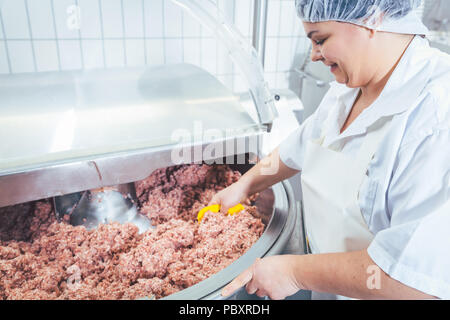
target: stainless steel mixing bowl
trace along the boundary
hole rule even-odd
[[[300,209],[296,206],[294,197],[293,190],[288,181],[283,181],[260,193],[260,194],[255,204],[266,227],[260,239],[242,256],[224,269],[208,278],[188,288],[165,297],[163,299],[187,300],[210,299],[224,299],[220,293],[222,288],[252,264],[256,258],[260,258],[273,255],[281,254],[289,240],[296,225],[297,217],[301,214]],[[226,298],[227,299],[247,299],[247,294],[243,288]],[[248,165],[238,165],[232,169],[239,170],[242,174],[248,167]]]

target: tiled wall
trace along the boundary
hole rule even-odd
[[[18,73],[150,65],[169,63],[188,62],[201,66],[215,75],[232,89],[238,91],[246,86],[242,78],[231,62],[225,48],[201,25],[169,0],[4,0],[0,13],[0,73]],[[303,33],[300,22],[296,17],[293,0],[269,0],[267,35],[267,47],[265,63],[266,78],[272,88],[287,88],[292,72],[295,53],[304,50],[304,37],[297,37]],[[253,0],[215,0],[216,5],[225,13],[247,40],[251,43],[253,23]]]
[[[307,57],[309,41],[306,37],[300,19],[297,17],[293,0],[269,0],[265,60],[265,77],[271,88],[290,88],[294,90],[298,85],[298,75],[292,71],[301,65]]]
[[[227,86],[234,91],[245,90],[247,84],[228,57],[227,50],[203,27],[169,0],[0,0],[0,74],[133,66],[152,65],[167,63],[187,62],[198,65],[212,73]],[[265,60],[265,77],[270,87],[280,89],[289,88],[300,95],[307,105],[309,100],[301,92],[301,80],[293,70],[308,60],[309,41],[305,36],[300,20],[296,16],[293,0],[269,0]],[[210,0],[220,8],[250,43],[252,38],[253,18],[253,10],[254,0]],[[316,93],[312,88],[308,90],[317,102],[311,103],[311,113],[324,91],[320,87]],[[80,29],[76,27],[77,8],[80,8]],[[420,15],[426,4],[436,0],[426,0],[418,11]]]

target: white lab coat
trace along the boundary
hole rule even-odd
[[[323,146],[351,155],[356,155],[365,136],[367,128],[381,118],[393,115],[392,124],[368,168],[367,176],[361,186],[358,199],[362,215],[374,237],[367,252],[377,265],[393,278],[409,286],[434,296],[450,299],[450,226],[448,222],[450,213],[443,212],[443,204],[450,199],[450,56],[430,47],[426,39],[415,36],[377,100],[368,108],[340,135],[340,130],[350,111],[359,89],[352,89],[337,83],[333,83],[315,113],[310,117],[280,145],[280,159],[290,167],[301,171],[306,149],[306,142],[320,137],[322,130],[326,132]]]

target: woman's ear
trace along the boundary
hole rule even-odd
[[[378,31],[367,27],[362,27],[366,32],[367,36],[368,34],[369,39],[373,39],[375,36],[377,32]]]
[[[371,29],[369,29],[369,38],[372,39],[374,38],[377,32],[377,30]]]

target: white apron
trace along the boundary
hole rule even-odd
[[[304,164],[301,175],[304,211],[304,221],[309,246],[311,253],[322,253],[345,252],[366,249],[374,236],[370,231],[362,215],[358,202],[359,190],[366,176],[367,169],[381,141],[390,127],[392,117],[381,119],[369,127],[360,149],[356,157],[347,155],[322,146],[324,133],[320,139],[307,142]],[[340,297],[330,294],[319,294],[313,292],[312,299],[335,299]]]

